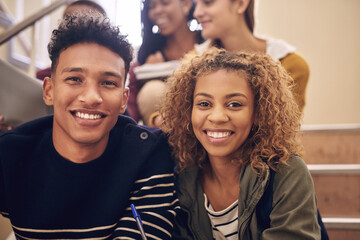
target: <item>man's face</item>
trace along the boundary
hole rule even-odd
[[[45,78],[43,87],[45,104],[54,106],[54,114],[53,135],[54,145],[59,153],[71,147],[89,147],[93,149],[101,149],[98,151],[103,151],[107,144],[110,131],[116,123],[119,113],[124,113],[128,97],[128,89],[124,87],[125,71],[123,59],[118,55],[107,48],[95,43],[79,43],[69,47],[61,52],[58,59],[58,63],[52,78]]]

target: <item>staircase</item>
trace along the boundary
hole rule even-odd
[[[304,158],[312,175],[314,181],[315,189],[317,195],[318,207],[322,215],[324,223],[327,228],[328,233],[331,240],[356,240],[360,239],[360,125],[323,125],[313,126],[307,125],[302,127],[302,140],[304,147]]]

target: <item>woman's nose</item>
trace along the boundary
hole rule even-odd
[[[226,112],[226,110],[220,107],[215,107],[210,113],[208,116],[208,120],[214,122],[225,122],[229,120],[229,118]]]

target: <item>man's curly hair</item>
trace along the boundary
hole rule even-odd
[[[96,43],[107,48],[120,56],[124,60],[125,66],[125,77],[129,70],[131,62],[133,58],[133,48],[126,38],[127,36],[121,34],[119,28],[115,26],[112,26],[109,19],[101,14],[94,12],[90,13],[78,12],[71,15],[66,15],[64,19],[60,23],[57,29],[53,30],[51,39],[48,45],[48,49],[50,60],[52,61],[51,68],[52,72],[54,72],[57,64],[60,53],[67,48],[78,43]]]
[[[260,53],[243,52],[231,53],[223,49],[210,48],[201,55],[183,62],[167,81],[167,92],[160,112],[164,121],[161,128],[168,134],[170,144],[173,149],[173,153],[178,162],[178,170],[180,171],[192,164],[202,167],[208,162],[206,151],[197,139],[192,129],[191,118],[193,103],[193,95],[197,78],[215,72],[221,69],[243,73],[249,83],[254,94],[254,112],[256,120],[248,137],[239,149],[233,161],[242,165],[251,164],[252,169],[261,177],[264,173],[266,164],[277,172],[279,164],[286,164],[287,159],[292,155],[302,151],[298,135],[300,129],[301,113],[293,98],[289,83],[291,79],[279,62],[274,61],[270,56]]]

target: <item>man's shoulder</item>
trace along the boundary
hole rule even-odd
[[[28,122],[18,126],[12,130],[8,131],[5,131],[0,134],[0,143],[2,142],[1,141],[10,139],[15,138],[30,138],[39,136],[48,131],[52,129],[53,121],[53,117],[54,116],[50,115],[49,116],[45,116]]]
[[[119,134],[124,137],[129,144],[135,144],[139,143],[143,144],[145,143],[153,145],[154,143],[163,142],[167,142],[167,138],[165,134],[161,130],[157,128],[137,124],[136,121],[129,117],[124,115],[119,115],[118,120],[113,130],[114,134]]]

